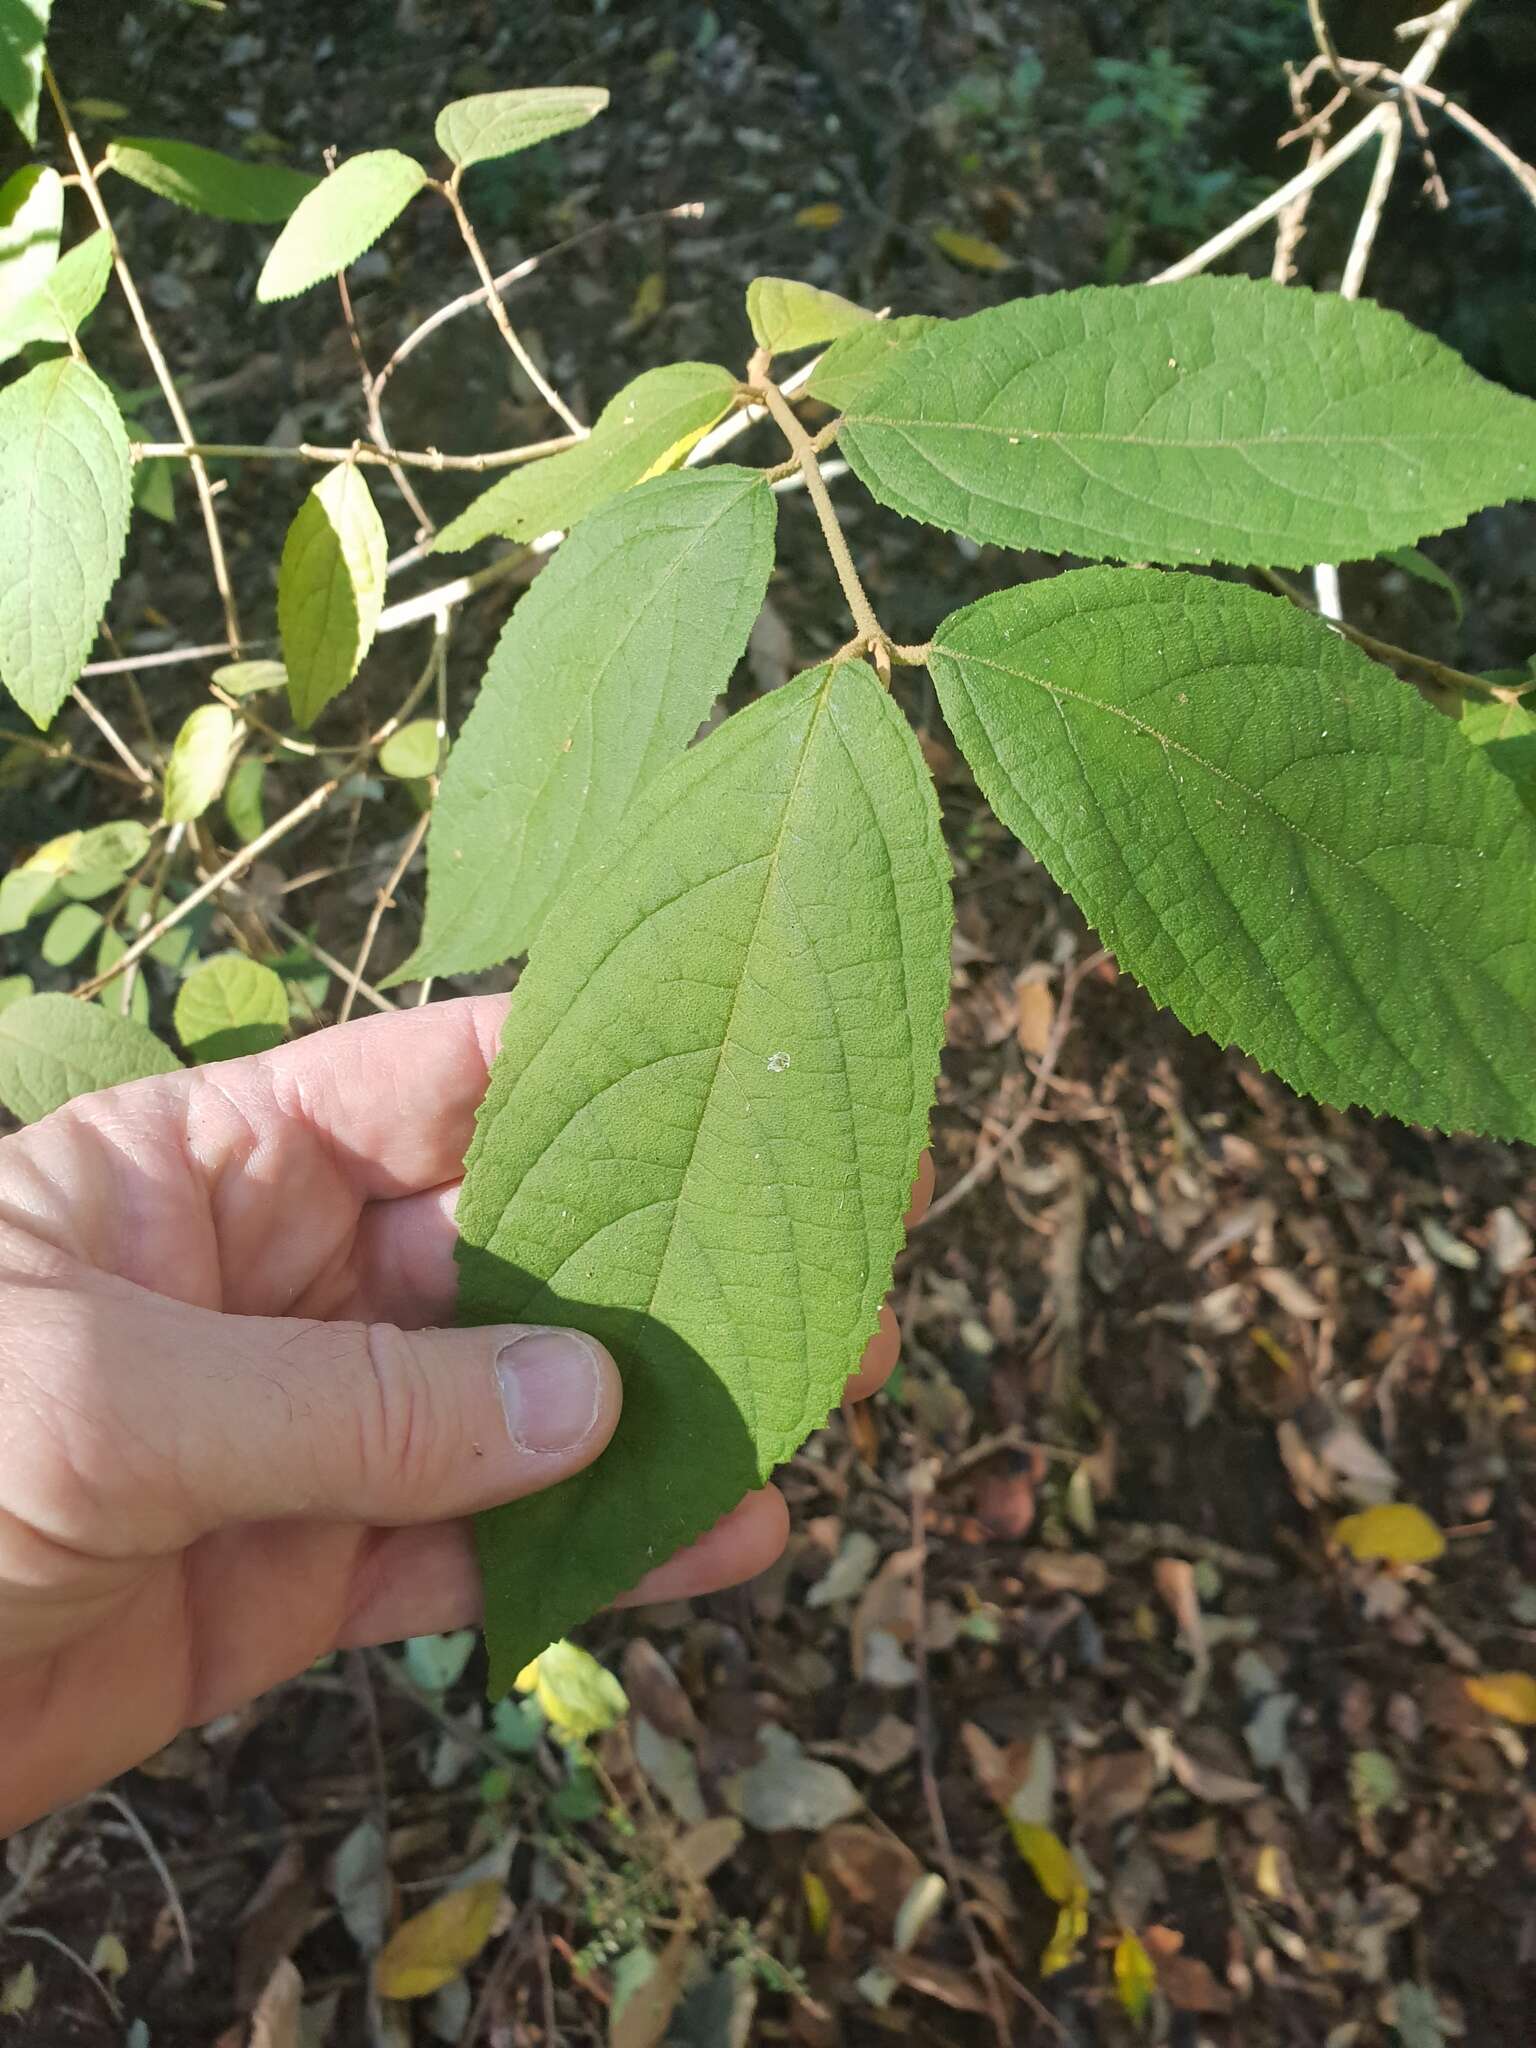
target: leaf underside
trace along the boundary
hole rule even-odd
[[[34,1122],[79,1095],[138,1078],[177,1071],[179,1063],[172,1052],[141,1024],[65,995],[50,993],[26,997],[9,1005],[0,1016],[0,1099],[22,1122]]]
[[[255,288],[258,301],[266,303],[294,296],[349,266],[378,240],[425,184],[428,176],[420,164],[401,152],[387,149],[368,152],[343,162],[334,173],[319,182],[295,207],[268,257]]]
[[[676,465],[731,405],[735,386],[729,372],[713,363],[679,362],[640,374],[608,403],[584,442],[514,471],[485,492],[437,535],[432,548],[443,553],[461,551],[492,535],[522,541],[569,528],[612,497]]]
[[[395,980],[484,969],[528,948],[567,879],[604,848],[636,795],[691,739],[731,676],[761,604],[772,562],[776,506],[760,473],[721,466],[654,479],[592,514],[563,545],[516,608],[492,656],[479,696],[448,759],[429,837],[427,911],[420,947]]]
[[[838,445],[876,498],[899,512],[983,542],[1120,560],[1291,565],[1368,558],[1461,522],[1475,509],[1536,493],[1536,403],[1480,379],[1451,350],[1394,314],[1367,303],[1234,277],[1122,288],[1091,288],[1012,302],[934,329],[897,353],[886,375],[849,397]]]
[[[0,679],[39,728],[46,728],[85,664],[121,561],[131,513],[131,462],[129,445],[117,407],[103,383],[81,363],[62,358],[37,366],[0,395]]]
[[[585,873],[518,986],[467,1166],[458,1212],[462,1320],[577,1324],[610,1346],[627,1381],[624,1413],[613,1443],[591,1471],[479,1520],[493,1691],[503,1690],[532,1656],[713,1523],[824,1420],[877,1322],[922,1146],[934,1087],[948,982],[949,872],[930,781],[909,726],[864,665],[846,663],[811,672],[735,717],[652,783],[610,848]]]
[[[946,718],[995,812],[1073,896],[1125,968],[1190,1028],[1246,1050],[1292,1086],[1343,1108],[1355,1104],[1415,1122],[1512,1138],[1536,1139],[1536,893],[1536,830],[1511,785],[1409,688],[1310,616],[1277,598],[1195,577],[1096,568],[986,598],[943,623],[930,665]]]

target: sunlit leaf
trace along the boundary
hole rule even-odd
[[[873,314],[841,296],[791,279],[761,275],[748,284],[746,300],[749,321],[755,340],[772,354],[831,341],[873,320]]]
[[[1473,1702],[1487,1712],[1518,1725],[1536,1726],[1536,1676],[1526,1672],[1505,1671],[1465,1677],[1463,1681],[1464,1689]]]
[[[1132,2020],[1140,2020],[1147,2010],[1157,1982],[1155,1967],[1145,1946],[1134,1930],[1126,1929],[1117,1942],[1113,1958],[1113,1972],[1116,1996],[1122,2008]]]
[[[298,203],[270,253],[256,286],[256,299],[265,303],[292,297],[349,266],[379,239],[427,182],[427,172],[413,159],[394,149],[380,149],[347,159]]]
[[[68,250],[36,285],[0,315],[0,364],[11,359],[29,342],[69,343],[100,302],[112,274],[112,239],[105,229],[100,229]]]
[[[372,644],[383,606],[388,554],[387,537],[360,466],[342,462],[314,487],[287,533],[279,572],[278,613],[290,705],[297,724],[307,727],[354,676]]]
[[[50,167],[30,163],[15,171],[0,189],[0,321],[15,304],[44,282],[56,263],[63,217],[64,189],[60,174]]]
[[[203,962],[185,979],[176,997],[174,1021],[177,1034],[193,1063],[202,1064],[268,1050],[286,1038],[289,1026],[289,999],[282,979],[268,966],[231,951]]]
[[[42,89],[42,71],[52,0],[0,0],[0,103],[11,114],[29,145],[36,144],[38,110]]]
[[[199,706],[188,715],[176,737],[165,771],[163,815],[168,823],[189,823],[202,816],[224,787],[236,730],[236,717],[225,705],[214,703]]]
[[[519,1691],[533,1694],[549,1725],[562,1737],[578,1743],[615,1725],[628,1711],[629,1701],[619,1680],[579,1646],[564,1640],[555,1642],[519,1672],[513,1682]]]
[[[1446,1543],[1443,1532],[1420,1508],[1408,1503],[1380,1503],[1335,1523],[1333,1535],[1358,1561],[1383,1561],[1397,1565],[1433,1562],[1445,1553]]]
[[[24,997],[0,1012],[0,1100],[22,1123],[34,1122],[76,1097],[134,1079],[177,1071],[180,1064],[168,1048],[136,1021],[112,1015],[101,1007],[60,994],[47,993]]]
[[[435,133],[439,145],[454,163],[466,168],[485,161],[506,157],[554,136],[586,124],[608,106],[610,96],[606,87],[566,86],[492,92],[454,101],[438,114]]]

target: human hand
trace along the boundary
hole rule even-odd
[[[453,1215],[461,1164],[505,1014],[504,997],[439,1004],[324,1031],[273,1053],[131,1084],[75,1103],[0,1145],[0,1806],[0,1836],[144,1759],[185,1727],[208,1721],[305,1669],[324,1652],[461,1626],[479,1617],[479,1590],[466,1516],[560,1481],[598,1457],[619,1419],[620,1376],[603,1347],[576,1332],[437,1328],[454,1306]],[[685,1597],[737,1582],[772,1563],[788,1533],[783,1497],[771,1486],[748,1497],[700,1541],[648,1574],[629,1602]],[[848,1392],[860,1399],[885,1382],[900,1339],[888,1309]],[[926,1159],[915,1199],[925,1208],[932,1178]]]

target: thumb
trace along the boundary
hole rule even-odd
[[[478,1511],[554,1484],[596,1459],[614,1432],[623,1395],[618,1370],[602,1345],[578,1331],[521,1325],[410,1331],[387,1325],[226,1316],[140,1295],[137,1315],[118,1320],[112,1333],[110,1386],[123,1441],[157,1452],[155,1467],[176,1483],[137,1480],[131,1519],[145,1548],[173,1548],[220,1524],[278,1516],[395,1524],[443,1520]]]

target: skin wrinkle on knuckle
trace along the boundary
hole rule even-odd
[[[445,1434],[441,1402],[433,1375],[426,1370],[412,1336],[388,1322],[363,1325],[363,1351],[371,1383],[357,1405],[357,1479],[371,1496],[385,1481],[389,1493],[411,1503],[424,1497],[444,1473]]]

